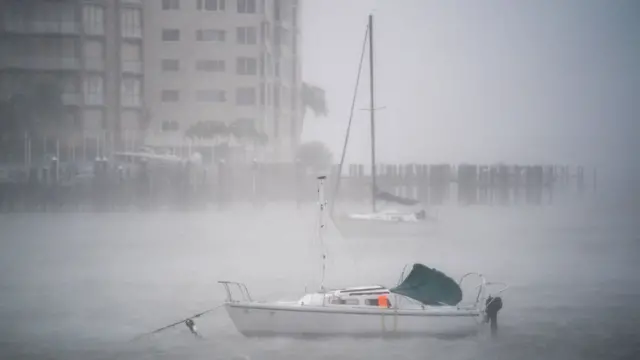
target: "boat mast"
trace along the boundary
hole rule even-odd
[[[377,187],[376,182],[376,169],[375,165],[376,161],[375,156],[375,114],[374,91],[374,74],[373,51],[373,18],[371,13],[369,16],[369,46],[370,80],[370,117],[371,139],[371,163],[372,185],[372,211],[376,213],[376,191]]]
[[[318,200],[319,208],[318,231],[318,238],[321,246],[322,256],[322,263],[321,284],[320,289],[324,292],[324,285],[326,265],[326,256],[324,243],[323,238],[323,231],[325,226],[324,219],[324,211],[326,207],[327,203],[325,199],[324,188],[324,182],[327,176],[318,176]]]
[[[354,114],[354,110],[355,108],[362,70],[368,37],[369,26],[367,25],[362,45],[361,53],[356,80],[350,111],[349,119],[342,151],[341,158],[338,168],[335,184],[335,188],[332,194],[332,201],[331,206],[329,209],[329,216],[332,217],[341,182],[342,172],[344,164],[346,152],[350,134],[351,126]]]

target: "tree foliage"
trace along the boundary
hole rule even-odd
[[[73,124],[66,122],[66,112],[59,87],[54,82],[44,82],[35,87],[30,93],[21,93],[15,94],[0,103],[0,131],[5,134],[22,135],[27,132],[31,137],[45,136],[52,136],[60,138],[66,137],[73,129]]]
[[[325,95],[325,91],[321,88],[310,84],[303,81],[302,87],[302,91],[301,98],[304,109],[309,109],[314,112],[315,116],[328,116],[328,108]]]
[[[185,132],[186,137],[194,139],[204,139],[211,140],[223,137],[233,136],[237,139],[251,141],[257,144],[266,144],[268,140],[267,135],[263,132],[257,130],[252,122],[237,120],[228,125],[220,121],[200,121],[190,126]]]
[[[229,130],[225,123],[218,121],[200,121],[191,125],[185,132],[185,136],[189,138],[196,139],[206,139],[210,140],[221,136],[225,136],[229,134]]]
[[[319,171],[327,170],[332,164],[333,155],[328,147],[324,143],[317,141],[302,143],[298,148],[297,154],[297,158],[303,166]]]

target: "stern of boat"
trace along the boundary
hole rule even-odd
[[[471,272],[462,276],[458,284],[462,289],[464,283],[476,277],[478,284],[473,288],[477,289],[475,297],[471,303],[458,304],[458,308],[470,308],[477,309],[486,321],[487,307],[494,299],[499,298],[502,293],[508,289],[508,285],[506,283],[498,282],[489,282],[481,273]],[[502,299],[500,299],[501,303]]]

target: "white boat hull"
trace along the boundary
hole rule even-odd
[[[475,310],[455,310],[429,311],[421,310],[371,309],[355,308],[338,310],[333,307],[263,304],[251,303],[228,303],[225,308],[239,332],[248,337],[265,336],[310,337],[336,336],[373,337],[388,337],[420,335],[425,336],[452,337],[473,335],[483,327],[481,313]]]

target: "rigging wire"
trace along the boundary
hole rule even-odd
[[[348,142],[349,141],[350,133],[357,97],[364,61],[366,50],[366,46],[368,42],[369,29],[369,25],[367,24],[363,39],[361,53],[353,96],[350,111],[349,119],[344,142],[340,161],[337,172],[335,186],[331,201],[329,205],[329,219],[334,226],[333,226],[340,234],[340,229],[336,226],[333,220],[333,216],[336,200],[338,196],[341,179],[342,171],[344,164]],[[359,267],[353,250],[350,243],[347,241],[347,247],[357,272],[359,272]]]
[[[349,119],[342,152],[340,161],[336,177],[336,183],[334,191],[332,197],[330,209],[329,214],[332,219],[335,200],[337,197],[341,178],[342,170],[344,163],[346,152],[346,150],[350,134],[351,126],[353,118],[359,85],[362,71],[362,67],[364,62],[364,57],[366,50],[366,44],[368,43],[369,25],[367,25],[362,46],[361,54],[353,97],[351,106]]]

